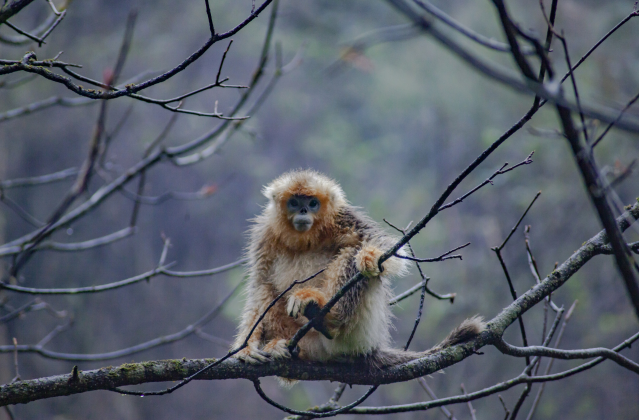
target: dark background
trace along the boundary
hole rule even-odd
[[[77,254],[41,252],[22,270],[21,285],[41,288],[86,286],[124,279],[156,267],[162,248],[162,233],[172,240],[167,261],[176,261],[175,270],[200,270],[228,263],[241,258],[250,220],[265,203],[259,188],[285,171],[296,168],[315,168],[340,181],[350,201],[381,223],[383,217],[401,227],[420,219],[455,176],[528,110],[533,99],[481,77],[426,36],[372,46],[361,55],[343,59],[344,48],[361,33],[406,22],[383,2],[362,1],[282,0],[274,36],[286,63],[303,47],[303,63],[282,78],[259,112],[213,158],[182,169],[164,163],[149,171],[146,196],[171,191],[192,192],[211,184],[219,188],[211,198],[195,201],[170,200],[158,206],[142,206],[137,235],[115,244]],[[464,318],[478,313],[490,319],[511,301],[504,276],[491,248],[500,244],[539,189],[543,193],[524,221],[531,226],[531,245],[543,276],[601,229],[563,137],[556,135],[556,113],[544,108],[471,175],[453,196],[459,196],[488,177],[504,163],[518,163],[534,150],[534,163],[502,176],[458,206],[437,216],[412,243],[418,256],[430,258],[470,241],[460,260],[423,265],[434,291],[458,293],[454,305],[427,297],[423,319],[411,348],[417,350],[433,346]],[[62,60],[82,64],[81,74],[97,79],[115,63],[128,12],[135,7],[139,13],[131,50],[121,81],[145,71],[170,69],[202,45],[209,35],[203,1],[73,1],[66,17],[42,48],[0,45],[1,58],[19,59],[27,49],[35,48],[38,58],[50,58],[63,49]],[[215,306],[244,276],[241,268],[218,276],[191,279],[160,278],[103,294],[42,298],[55,309],[72,312],[75,324],[47,346],[53,350],[74,353],[98,353],[119,349],[181,330]],[[258,398],[249,380],[195,382],[169,396],[140,399],[102,391],[14,406],[16,419],[70,419],[283,418],[283,414]],[[82,164],[99,108],[95,104],[76,108],[57,107],[0,123],[0,179],[40,175]],[[575,299],[580,300],[564,335],[562,348],[613,347],[637,330],[637,322],[611,257],[596,257],[552,297],[558,305],[570,306]],[[535,419],[639,418],[639,377],[608,361],[587,372],[547,386]],[[638,21],[633,20],[612,36],[576,73],[582,100],[620,109],[639,88]],[[112,130],[127,112],[131,113],[109,150],[107,161],[115,175],[134,164],[172,115],[159,107],[121,98],[111,102],[107,130]],[[561,1],[556,25],[565,32],[574,62],[613,26],[632,11],[633,1]],[[20,375],[25,379],[70,372],[75,363],[83,370],[151,359],[221,357],[227,348],[193,337],[123,359],[101,362],[59,362],[28,354],[19,355]],[[458,394],[461,382],[471,392],[516,375],[524,368],[523,360],[504,357],[491,347],[478,355],[427,379],[439,397]],[[62,242],[79,242],[126,228],[134,204],[118,193],[90,215],[53,238]],[[268,19],[268,11],[235,36],[222,74],[235,84],[247,84],[257,62]],[[213,82],[227,42],[221,42],[180,75],[143,93],[156,98],[169,98]],[[437,6],[479,33],[503,40],[498,21],[489,2],[437,1]],[[0,345],[36,343],[62,321],[41,310],[0,326]],[[38,219],[45,220],[71,185],[71,181],[10,191],[6,194]],[[269,378],[263,381],[270,397],[301,410],[328,400],[336,383],[302,383],[286,391]],[[598,164],[614,178],[615,165],[626,165],[639,154],[638,137],[614,130],[597,149]],[[40,78],[17,89],[0,89],[0,113],[53,95],[74,96],[63,87]],[[520,228],[503,253],[519,293],[533,285]],[[415,381],[381,387],[364,405],[387,405],[426,400],[427,396]],[[216,126],[217,120],[181,115],[164,144],[183,144]],[[217,31],[229,30],[249,14],[251,1],[211,1]],[[242,306],[239,294],[204,331],[231,342]],[[187,100],[185,107],[211,112],[214,101],[227,113],[238,98],[238,91],[215,89]],[[508,4],[521,26],[545,35],[545,25],[537,2],[513,1]],[[412,327],[419,299],[416,295],[395,308],[397,347],[403,345]],[[0,205],[0,244],[34,230],[7,207]],[[37,2],[11,20],[23,28],[33,28],[48,15],[46,2]],[[479,418],[501,418],[504,414],[496,395],[474,403]],[[531,344],[541,342],[542,305],[524,316]],[[622,203],[630,204],[638,194],[636,174],[616,189]],[[0,382],[7,383],[15,376],[12,353],[0,354]],[[479,54],[512,68],[509,56],[460,40]],[[388,416],[401,419],[444,418],[436,410]],[[409,276],[394,282],[398,293],[420,281],[415,268]],[[2,295],[15,308],[32,297]],[[518,327],[512,325],[505,338],[520,346]],[[565,69],[556,43],[552,56],[561,75]],[[465,405],[452,406],[457,419],[470,418]],[[555,372],[576,366],[579,362],[555,361]],[[521,388],[502,393],[511,408]],[[351,401],[364,391],[356,386],[341,401]],[[95,191],[104,181],[95,176],[88,190]],[[637,346],[624,354],[637,360]],[[161,384],[149,384],[143,389],[159,389]]]

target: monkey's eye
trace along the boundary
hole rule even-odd
[[[287,202],[287,206],[290,210],[294,210],[298,208],[300,204],[298,199],[294,198],[292,198]]]
[[[318,209],[320,204],[318,200],[314,198],[310,200],[309,205],[310,209],[315,210],[317,210]]]

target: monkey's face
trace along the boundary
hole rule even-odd
[[[305,232],[311,229],[316,215],[320,209],[320,200],[314,196],[294,195],[287,200],[286,206],[288,214],[288,218],[291,222],[294,228],[299,232]]]

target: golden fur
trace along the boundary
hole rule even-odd
[[[331,310],[324,320],[331,339],[313,329],[299,341],[299,357],[304,360],[325,361],[365,357],[377,366],[399,363],[420,357],[427,353],[405,352],[391,348],[390,328],[392,316],[388,302],[390,297],[390,277],[405,275],[409,261],[393,257],[383,263],[383,273],[379,272],[377,263],[381,255],[398,240],[389,236],[373,221],[348,203],[340,186],[334,181],[316,171],[300,170],[286,173],[273,181],[262,190],[269,201],[262,213],[254,219],[248,247],[249,275],[246,303],[234,348],[241,346],[258,318],[275,298],[296,280],[303,280],[324,269],[316,278],[295,287],[273,306],[248,340],[248,346],[235,355],[247,363],[261,363],[269,360],[291,357],[285,344],[307,320],[303,315],[305,307],[312,301],[321,307],[358,271],[368,277],[351,289]],[[303,233],[295,229],[286,206],[292,196],[316,197],[322,205],[314,216],[311,228]],[[480,332],[483,327],[479,319],[471,319],[457,329],[437,349],[453,344]]]

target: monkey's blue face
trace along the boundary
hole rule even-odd
[[[295,229],[300,232],[305,232],[311,229],[315,215],[320,209],[321,203],[316,197],[299,195],[293,195],[287,202],[287,210],[291,221]]]

